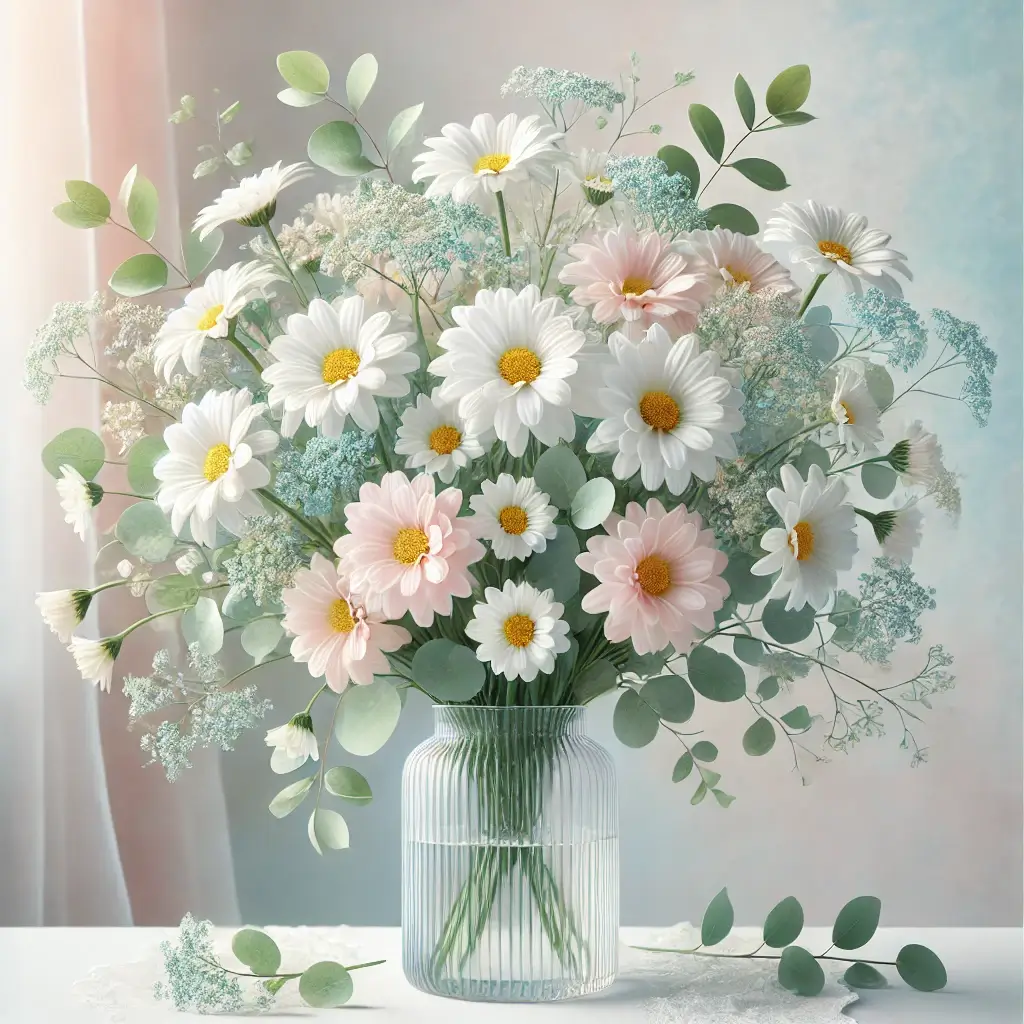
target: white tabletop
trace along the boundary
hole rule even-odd
[[[1024,945],[1020,929],[881,929],[863,955],[891,959],[905,942],[920,942],[937,951],[947,967],[949,982],[945,991],[928,995],[908,989],[892,971],[893,985],[887,990],[861,993],[860,1000],[846,1010],[853,1021],[893,1024],[1019,1024],[1022,1020],[1022,968]],[[0,968],[4,980],[0,993],[0,1020],[26,1024],[96,1024],[109,1018],[84,1003],[72,987],[98,965],[127,963],[145,956],[169,931],[162,929],[0,929]],[[354,1004],[362,1008],[359,1021],[525,1021],[527,1013],[545,1012],[555,1024],[588,1020],[588,1024],[622,1021],[628,1015],[622,1012],[640,1003],[642,997],[620,984],[584,1000],[538,1005],[479,1004],[429,997],[409,987],[401,972],[398,928],[357,928],[348,931],[366,957],[387,958],[387,965],[357,973]],[[166,1010],[154,1003],[152,1011],[132,1012],[129,1024],[147,1024],[150,1019],[166,1020]],[[824,948],[829,943],[826,929],[808,929],[801,940],[811,948]],[[309,1011],[289,1014],[290,1019],[340,1019],[337,1011]],[[623,929],[624,942],[642,942],[649,929]],[[206,1019],[188,1015],[177,1015],[178,1020]]]

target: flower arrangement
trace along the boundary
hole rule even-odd
[[[935,602],[910,565],[925,526],[940,512],[956,518],[961,497],[934,431],[904,411],[910,394],[957,399],[984,425],[996,359],[976,326],[935,310],[930,328],[900,294],[908,259],[863,217],[813,202],[783,204],[762,229],[749,210],[707,198],[735,173],[772,192],[789,187],[777,164],[745,153],[763,132],[808,126],[809,68],[783,70],[759,105],[742,75],[734,95],[747,130],[727,152],[723,123],[709,106],[690,104],[689,123],[713,170],[676,144],[646,156],[621,152],[623,140],[660,135],[661,126],[637,127],[644,108],[636,57],[619,84],[547,68],[514,70],[502,94],[533,98],[543,113],[445,125],[412,160],[411,180],[399,181],[403,146],[412,140],[423,104],[399,112],[382,135],[362,118],[378,69],[368,53],[353,63],[340,94],[321,58],[299,50],[279,55],[283,103],[338,111],[309,137],[308,160],[340,178],[340,192],[315,195],[288,224],[277,213],[315,168],[282,162],[236,180],[254,145],[226,138],[240,105],[213,112],[217,140],[205,144],[195,177],[232,176],[179,243],[156,248],[157,189],[133,167],[119,191],[120,214],[97,185],[73,180],[55,214],[75,229],[116,225],[137,235],[142,250],[113,272],[109,297],[59,304],[29,350],[26,385],[45,402],[57,376],[96,379],[107,391],[102,437],[81,427],[61,433],[42,451],[68,522],[84,540],[100,501],[130,499],[101,549],[98,586],[38,595],[39,610],[88,680],[109,692],[123,645],[155,619],[178,627],[148,674],[121,679],[143,752],[175,779],[200,745],[230,750],[244,730],[264,727],[274,773],[313,769],[269,801],[280,818],[313,796],[308,835],[317,852],[349,845],[348,824],[328,798],[365,803],[372,792],[361,772],[334,761],[334,750],[370,755],[391,735],[409,689],[444,704],[579,705],[613,694],[615,732],[626,746],[643,747],[663,731],[680,747],[673,780],[697,779],[690,803],[732,801],[712,767],[718,746],[687,724],[702,701],[733,704],[745,752],[756,758],[783,747],[797,770],[896,725],[915,765],[927,757],[914,731],[920,708],[954,684],[945,647],[931,646],[911,673],[878,686],[874,670],[923,637],[919,619]],[[78,632],[95,600],[122,586],[146,605],[136,621],[97,641]],[[287,658],[308,668],[309,682],[276,722],[255,681]],[[244,260],[212,271],[230,222],[250,229]],[[329,727],[318,737],[311,712],[318,702],[334,702]],[[196,99],[184,96],[172,122],[198,125]],[[572,138],[588,124],[601,148],[583,150]],[[680,72],[663,92],[675,96],[693,77]],[[780,242],[787,264],[761,246]]]

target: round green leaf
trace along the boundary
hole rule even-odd
[[[259,664],[276,649],[284,633],[280,620],[276,618],[261,618],[247,623],[241,632],[240,641],[243,650],[253,658],[255,664]]]
[[[133,256],[124,261],[114,272],[109,281],[110,287],[120,295],[128,297],[137,297],[157,291],[165,287],[168,279],[168,266],[161,257],[151,253],[146,253]]]
[[[779,693],[780,689],[778,678],[775,676],[769,676],[764,679],[758,684],[756,692],[762,701],[771,699]]]
[[[944,987],[947,981],[946,971],[940,958],[930,949],[918,944],[908,944],[901,949],[896,960],[897,971],[906,983],[917,990],[929,992],[938,990]]]
[[[311,93],[289,87],[277,93],[277,97],[281,102],[292,107],[301,108],[312,106],[324,101],[325,97],[323,94]]]
[[[806,100],[811,86],[811,75],[809,65],[795,65],[778,74],[768,88],[766,96],[766,105],[769,112],[776,116],[798,110]]]
[[[817,465],[825,474],[831,467],[831,461],[826,450],[813,441],[806,441],[801,447],[799,453],[792,463],[803,478],[807,479],[810,466]]]
[[[701,924],[701,943],[706,946],[713,946],[724,940],[728,935],[732,928],[734,920],[734,911],[728,896],[727,889],[723,888],[712,900],[705,911]]]
[[[429,641],[417,650],[412,661],[412,674],[415,681],[435,699],[444,702],[466,702],[478,694],[484,685],[486,675],[484,665],[469,648],[439,637]]]
[[[613,726],[615,734],[624,745],[633,748],[642,748],[654,740],[659,728],[659,719],[657,713],[643,700],[638,692],[632,689],[625,689],[619,699],[613,712]]]
[[[553,589],[555,600],[564,604],[576,594],[580,585],[580,570],[575,561],[580,552],[579,540],[571,526],[558,526],[556,537],[548,541],[544,551],[531,556],[526,567],[526,579],[540,590]]]
[[[782,900],[769,912],[763,927],[763,940],[766,945],[773,948],[784,948],[794,942],[801,932],[804,924],[804,913],[801,905],[795,897],[790,896]]]
[[[691,750],[692,756],[697,760],[707,763],[713,762],[717,757],[719,752],[717,746],[709,741],[703,740],[693,744]]]
[[[111,211],[110,201],[101,189],[89,182],[81,180],[66,180],[65,190],[69,203],[61,206],[71,205],[77,211],[76,215],[80,222],[72,225],[80,227],[97,226],[107,221]]]
[[[712,109],[702,104],[695,103],[690,105],[688,113],[691,125],[700,142],[711,157],[717,162],[721,162],[725,141],[724,129],[720,120]]]
[[[168,448],[162,437],[148,436],[139,439],[130,449],[127,458],[127,477],[129,485],[135,493],[146,496],[154,495],[159,487],[159,482],[153,474],[153,467],[158,459],[167,452]]]
[[[281,953],[275,941],[264,932],[249,927],[236,932],[232,940],[232,951],[239,961],[247,966],[255,975],[268,976],[276,974],[281,964]]]
[[[159,209],[159,200],[157,190],[151,181],[138,173],[138,166],[134,164],[124,179],[119,193],[119,197],[132,227],[138,236],[146,241],[150,241],[156,233]]]
[[[694,761],[692,755],[687,752],[682,755],[675,764],[672,774],[672,781],[675,783],[685,780],[690,774],[694,765]]]
[[[773,191],[780,191],[790,186],[782,169],[772,162],[761,158],[743,158],[734,161],[728,165],[736,170],[753,183],[766,190]]]
[[[734,95],[743,120],[748,130],[753,128],[756,115],[756,104],[751,89],[742,74],[738,74],[734,83]]]
[[[342,747],[350,753],[359,756],[369,756],[381,748],[395,729],[401,712],[401,700],[394,686],[385,679],[377,677],[371,684],[350,686],[344,694],[335,724],[335,734]]]
[[[420,116],[424,107],[422,101],[399,112],[392,120],[387,133],[387,149],[390,155],[400,145],[411,130]]]
[[[768,601],[762,612],[762,625],[772,638],[781,644],[790,644],[798,642],[808,637],[814,628],[815,611],[809,604],[796,611],[786,611],[784,599]]]
[[[877,499],[884,499],[892,493],[898,480],[897,474],[890,466],[883,463],[869,463],[861,466],[861,482],[868,494]]]
[[[209,655],[213,655],[219,652],[223,646],[224,636],[224,627],[219,608],[216,601],[208,597],[199,597],[194,606],[187,609],[182,616],[182,633],[187,643],[197,643],[202,653]]]
[[[858,962],[849,967],[844,974],[844,981],[849,987],[857,989],[879,989],[887,987],[887,979],[876,968],[869,964]]]
[[[120,516],[114,530],[115,536],[130,554],[152,564],[163,563],[178,543],[166,516],[153,501],[143,500],[129,506]]]
[[[762,756],[768,753],[774,745],[776,737],[774,725],[769,718],[759,717],[745,732],[742,739],[743,750],[750,756]],[[778,943],[779,947],[788,943],[787,942]]]
[[[353,768],[340,766],[329,769],[325,774],[324,783],[330,793],[355,804],[366,804],[372,800],[372,792],[369,784],[363,775]]]
[[[812,720],[809,711],[805,705],[800,705],[780,716],[781,721],[790,728],[799,731],[805,731],[811,726]]]
[[[728,203],[724,203],[713,206],[704,212],[708,229],[718,226],[749,236],[756,235],[760,230],[758,222],[752,213],[739,205]]]
[[[711,791],[717,803],[723,808],[727,808],[735,801],[735,797],[726,793],[721,790],[716,788],[712,788]]]
[[[806,340],[808,355],[822,362],[830,362],[838,352],[840,338],[830,326],[819,324],[810,324],[804,327],[804,336]]]
[[[302,49],[280,53],[277,58],[277,65],[279,72],[288,85],[303,92],[323,95],[329,90],[330,74],[325,62],[316,54]]]
[[[57,218],[70,227],[82,229],[89,229],[101,226],[107,223],[107,218],[98,216],[87,212],[72,202],[65,202],[55,205],[52,211]]]
[[[696,159],[686,150],[674,145],[667,145],[660,148],[656,156],[666,164],[668,174],[680,174],[688,180],[689,186],[689,194],[692,198],[698,193],[700,182],[700,171]]]
[[[145,595],[146,604],[150,614],[194,605],[200,596],[200,590],[194,578],[175,573],[155,580],[147,587]]]
[[[569,510],[576,494],[587,482],[586,472],[579,459],[571,449],[564,445],[556,445],[543,453],[537,461],[533,473],[533,478],[538,487],[548,495],[550,501],[560,509]]]
[[[808,309],[804,315],[804,324],[823,325],[830,325],[833,321],[833,317],[832,310],[827,305],[816,305]]]
[[[730,586],[730,595],[738,604],[751,605],[756,604],[766,596],[772,585],[773,578],[769,576],[755,576],[749,571],[757,559],[743,552],[731,555],[722,576]]]
[[[586,704],[601,695],[614,689],[617,684],[619,672],[611,662],[603,659],[598,659],[587,666],[576,678],[573,683],[573,691],[577,700],[581,704]]]
[[[357,113],[374,85],[378,71],[378,64],[373,54],[367,53],[356,58],[349,70],[346,80],[346,89],[348,100],[348,104],[353,113]]]
[[[105,457],[105,450],[101,438],[92,431],[85,428],[76,427],[63,431],[51,440],[43,449],[41,454],[44,466],[52,476],[59,479],[61,475],[61,466],[69,465],[82,475],[85,480],[92,480],[103,466]]]
[[[575,494],[571,503],[571,518],[576,527],[583,530],[588,530],[599,526],[606,520],[613,509],[616,495],[615,488],[612,482],[606,478],[597,477],[585,483]]]
[[[832,943],[839,949],[850,950],[862,947],[872,938],[877,928],[881,909],[881,901],[875,896],[862,896],[849,901],[840,911],[833,926]]]
[[[316,129],[310,137],[307,149],[308,155],[311,161],[339,176],[358,176],[378,167],[362,154],[362,140],[357,129],[351,123],[343,121],[334,121],[325,124]]]
[[[222,601],[221,608],[222,615],[232,619],[236,623],[247,622],[267,613],[267,609],[261,607],[255,603],[251,597],[232,586],[228,590]]]
[[[291,784],[283,789],[274,797],[269,806],[270,813],[279,819],[288,815],[301,804],[316,778],[315,774]]]
[[[884,410],[892,404],[895,392],[894,383],[891,376],[885,367],[877,363],[869,362],[865,366],[864,373],[869,392],[879,409]]]
[[[318,853],[322,854],[324,848],[337,850],[349,848],[349,833],[347,824],[342,816],[338,812],[322,808],[316,808],[311,814],[308,822],[307,831],[310,842]]]
[[[672,674],[654,678],[645,683],[641,691],[643,698],[663,720],[675,723],[682,723],[690,720],[695,708],[695,699],[693,691],[687,680],[677,675]]]
[[[741,699],[747,690],[743,670],[740,665],[727,655],[713,650],[705,645],[694,649],[687,658],[689,680],[694,689],[707,699],[719,702],[729,702]]]
[[[778,980],[783,987],[799,995],[814,996],[820,993],[825,983],[824,973],[820,965],[808,951],[798,946],[789,946],[784,949],[778,964]]]
[[[299,993],[303,1000],[313,1008],[332,1008],[341,1006],[348,1002],[353,992],[353,984],[350,974],[341,964],[331,961],[322,961],[312,965],[299,977]]]
[[[750,666],[756,666],[760,664],[764,655],[764,647],[760,640],[752,637],[736,637],[733,642],[733,651],[738,660]]]
[[[206,270],[217,256],[224,241],[224,232],[219,228],[215,228],[204,239],[200,239],[198,232],[189,232],[183,239],[183,253],[186,273],[192,281]]]

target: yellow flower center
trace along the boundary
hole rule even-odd
[[[342,347],[329,352],[324,358],[322,365],[322,377],[325,383],[330,385],[347,380],[358,372],[360,365],[360,358],[357,352],[350,348]]]
[[[667,392],[657,391],[649,391],[642,396],[639,403],[639,411],[644,422],[653,429],[661,431],[668,431],[674,429],[679,423],[681,416],[681,411],[677,402]]]
[[[671,587],[671,578],[668,562],[659,555],[653,554],[641,560],[636,567],[636,578],[641,588],[648,594],[652,596],[661,596]]]
[[[628,276],[622,281],[621,290],[623,296],[631,296],[635,297],[641,295],[651,289],[653,283],[649,278],[637,276]]]
[[[331,630],[337,633],[350,633],[354,629],[355,623],[349,604],[345,599],[340,598],[333,601],[329,607],[328,614],[328,623]]]
[[[812,526],[809,522],[802,520],[795,524],[789,535],[788,540],[789,547],[798,561],[805,561],[812,556],[814,549],[814,535]]]
[[[751,276],[742,270],[727,264],[724,269],[728,272],[734,285],[739,285],[744,283],[748,283],[752,280]]]
[[[852,254],[850,249],[843,244],[827,240],[818,243],[818,249],[823,255],[834,262],[842,261],[852,266]]]
[[[210,482],[214,482],[226,473],[230,465],[231,451],[227,444],[221,443],[211,447],[208,451],[203,464],[203,475]]]
[[[535,624],[531,618],[522,614],[515,614],[506,619],[504,626],[504,634],[509,644],[519,648],[526,648],[532,641],[535,630]]]
[[[409,565],[414,563],[429,551],[429,541],[427,535],[418,528],[401,528],[396,535],[393,547],[393,554],[395,559],[402,564]]]
[[[602,175],[595,174],[591,175],[587,175],[584,182],[586,186],[603,190],[610,190],[614,186],[612,181],[609,177]]]
[[[856,423],[856,418],[851,408],[848,403],[841,401],[838,403],[844,412],[846,417],[845,422],[848,424],[852,425]]]
[[[432,450],[439,455],[449,455],[461,445],[462,436],[459,430],[450,425],[442,425],[434,429],[429,436],[429,445]]]
[[[474,174],[478,174],[482,171],[489,171],[495,173],[501,172],[510,163],[510,154],[490,153],[481,156],[477,159],[473,167]]]
[[[208,308],[200,319],[197,324],[197,330],[204,332],[208,332],[216,326],[218,318],[224,309],[224,304],[218,304]]]
[[[524,509],[519,506],[506,506],[501,509],[498,515],[498,521],[502,528],[507,534],[520,535],[526,530],[528,523],[528,518]]]
[[[505,381],[512,385],[523,383],[531,383],[538,378],[541,372],[542,365],[537,355],[526,347],[518,346],[506,350],[500,358],[498,364],[498,370]]]

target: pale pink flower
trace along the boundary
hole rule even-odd
[[[358,501],[345,505],[348,533],[337,540],[334,547],[340,558],[339,567],[359,592],[367,595],[368,606],[381,611],[386,619],[398,619],[408,611],[419,626],[431,626],[435,614],[450,616],[453,597],[470,597],[473,581],[467,567],[483,558],[486,549],[475,537],[469,518],[457,518],[462,504],[462,491],[450,487],[435,496],[435,483],[431,474],[419,474],[410,481],[402,471],[387,473],[379,484],[368,482],[361,486]]]
[[[311,676],[325,678],[329,687],[336,692],[342,692],[348,684],[369,685],[376,674],[387,675],[391,669],[385,653],[398,649],[411,640],[410,634],[402,627],[386,623],[381,615],[369,611],[360,597],[352,589],[348,580],[339,574],[334,564],[319,553],[314,553],[309,569],[300,569],[296,574],[293,586],[282,591],[282,599],[286,612],[282,622],[285,629],[294,636],[290,652],[296,662],[307,663]]]
[[[746,284],[749,291],[754,292],[769,289],[793,299],[799,296],[800,290],[785,267],[757,245],[751,237],[720,227],[710,230],[695,231],[682,236],[676,241],[677,246],[694,254],[712,269],[715,285],[736,286]]]
[[[603,524],[608,535],[589,538],[586,551],[576,558],[578,566],[598,579],[598,585],[583,597],[582,609],[593,614],[607,613],[604,626],[605,637],[614,643],[630,639],[638,655],[656,652],[670,645],[680,654],[686,654],[696,638],[695,630],[710,631],[714,628],[714,613],[721,608],[730,588],[721,575],[727,564],[726,555],[716,548],[712,530],[702,530],[702,518],[680,506],[668,513],[657,499],[650,498],[645,509],[635,501],[628,504],[624,517],[612,516]]]
[[[654,231],[639,232],[627,225],[621,225],[590,241],[569,246],[568,253],[578,261],[566,265],[558,275],[561,283],[575,286],[570,298],[578,305],[593,307],[592,314],[596,321],[607,324],[625,320],[627,334],[635,341],[652,323],[659,322],[676,335],[690,332],[695,324],[697,315],[710,294],[710,282],[713,271],[695,256],[674,251],[671,242]]]

